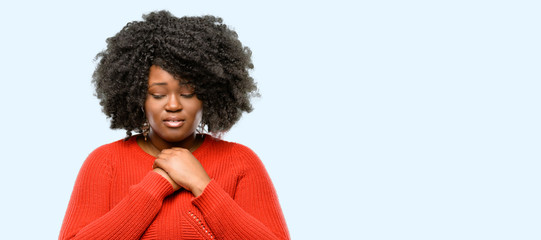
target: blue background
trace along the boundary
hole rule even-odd
[[[3,239],[53,239],[57,237],[77,173],[86,156],[98,146],[124,137],[124,131],[113,131],[101,110],[90,83],[95,54],[105,48],[105,39],[115,34],[129,21],[141,20],[141,14],[168,8],[175,16],[211,14],[223,17],[225,22],[237,31],[242,42],[253,50],[254,72],[262,97],[254,100],[255,111],[247,115],[223,138],[250,146],[263,160],[274,182],[293,239],[541,239],[540,150],[540,89],[541,37],[539,29],[541,7],[538,1],[391,1],[271,1],[105,1],[72,1],[2,1],[0,18],[1,122],[2,173],[0,177],[0,232]]]

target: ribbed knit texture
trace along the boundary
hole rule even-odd
[[[78,175],[60,233],[59,239],[289,239],[289,233],[272,183],[261,161],[253,151],[242,145],[216,139],[207,135],[204,142],[193,154],[200,162],[212,179],[201,195],[195,199],[191,192],[182,189],[175,192],[169,182],[158,174],[152,171],[154,157],[144,152],[138,145],[134,136],[127,141],[121,140],[99,147],[90,154],[84,163]]]

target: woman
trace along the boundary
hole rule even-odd
[[[212,16],[175,18],[167,10],[143,15],[143,21],[128,23],[119,33],[107,40],[107,49],[97,55],[99,62],[93,76],[96,92],[105,113],[111,120],[111,128],[127,129],[127,138],[101,146],[92,152],[85,161],[78,175],[61,230],[59,239],[289,239],[289,233],[273,186],[264,167],[258,157],[248,148],[239,144],[224,141],[202,132],[206,130],[215,136],[228,130],[238,121],[242,113],[251,111],[250,97],[257,95],[257,87],[247,71],[252,68],[250,49],[241,45],[236,33],[223,24],[221,19]],[[140,133],[132,137],[132,131]]]

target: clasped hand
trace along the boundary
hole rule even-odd
[[[155,161],[153,167],[155,172],[159,173],[171,183],[175,191],[181,188],[191,191],[194,196],[197,197],[201,194],[210,181],[210,178],[200,163],[192,154],[188,149],[180,148],[163,149]]]

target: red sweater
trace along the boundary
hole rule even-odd
[[[93,151],[85,161],[78,175],[64,219],[59,239],[251,239],[289,239],[289,233],[272,183],[262,163],[253,151],[242,145],[220,140],[207,135],[203,143],[193,154],[201,163],[212,180],[199,197],[195,198],[192,193],[183,189],[174,192],[170,183],[160,175],[151,170],[155,158],[142,150],[133,137],[126,141],[120,140],[100,147]]]

